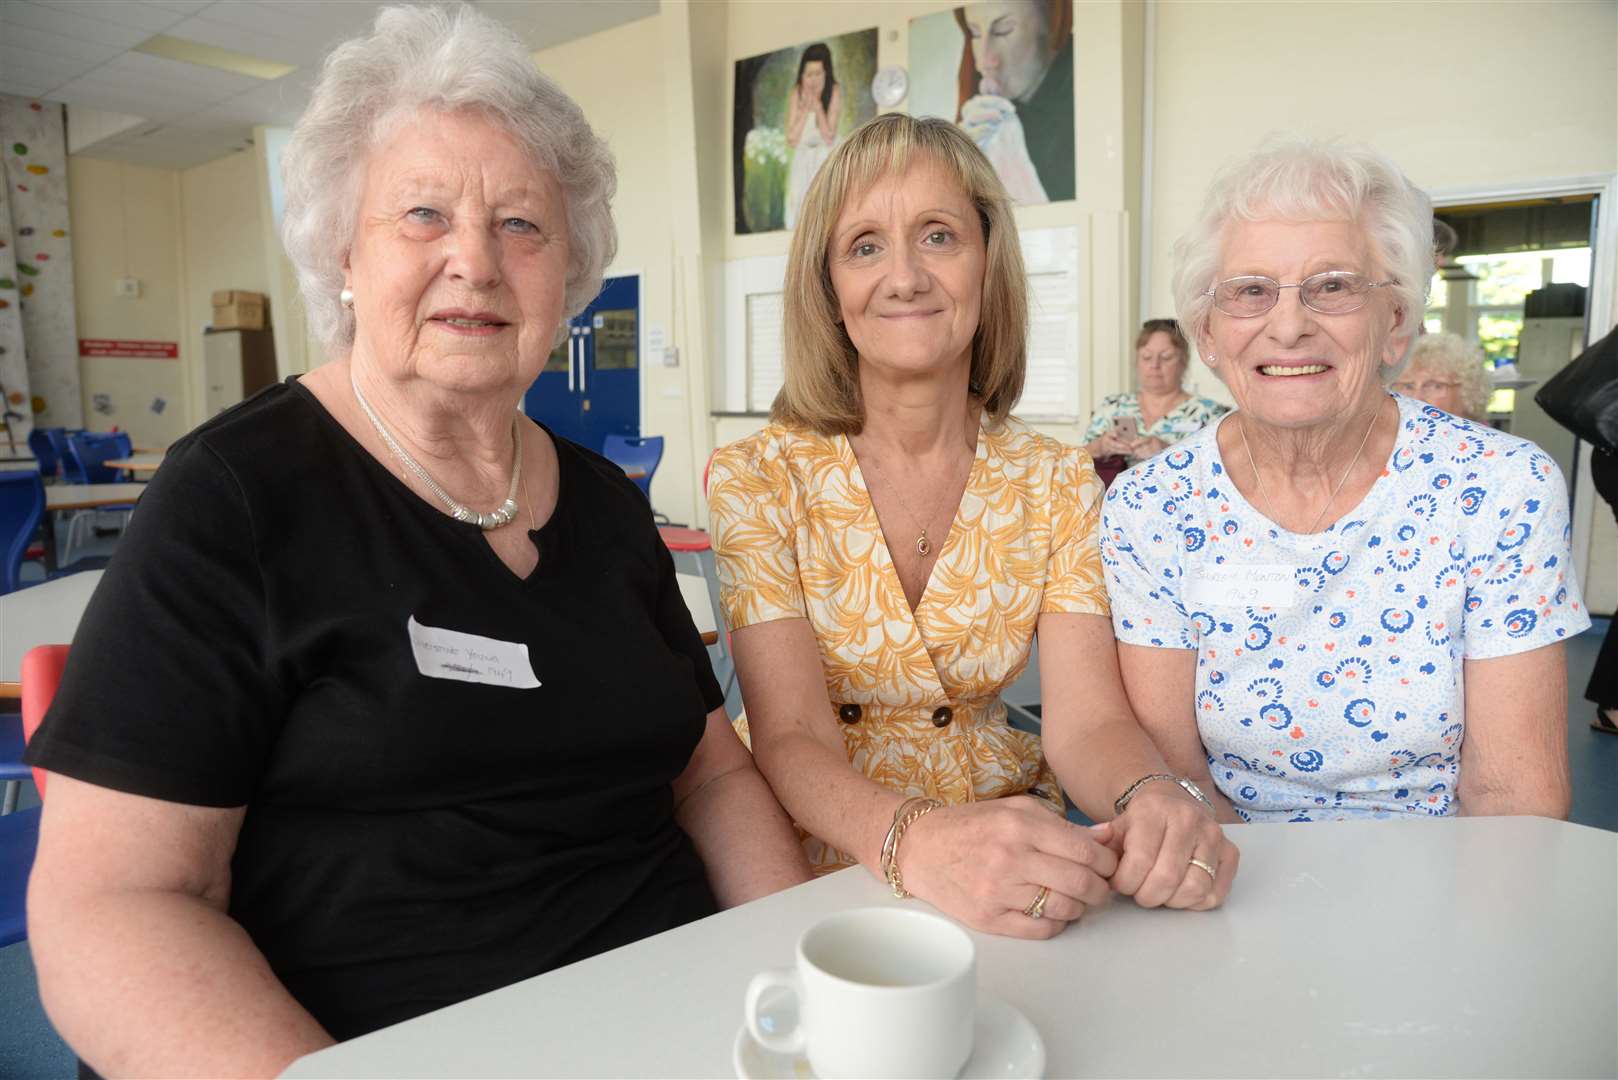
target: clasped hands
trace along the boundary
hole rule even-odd
[[[1207,910],[1219,906],[1227,896],[1238,867],[1239,853],[1204,807],[1173,784],[1157,783],[1143,788],[1116,819],[1086,828],[1065,821],[1034,799],[1024,796],[941,808],[914,822],[898,856],[906,888],[947,914],[980,931],[1024,938],[1049,938],[1115,893],[1132,897],[1139,906]],[[1042,904],[1035,904],[1044,888],[1049,891]]]

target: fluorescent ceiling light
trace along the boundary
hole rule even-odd
[[[277,79],[295,70],[295,66],[268,60],[171,36],[157,35],[135,46],[132,51],[266,80]]]

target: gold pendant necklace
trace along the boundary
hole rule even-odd
[[[919,534],[914,543],[915,550],[922,559],[926,559],[934,550],[927,534],[927,523],[919,521],[900,490],[888,477],[873,454],[869,463],[890,489],[914,524],[919,526]],[[937,516],[949,494],[949,488],[945,493],[929,518],[929,521]]]

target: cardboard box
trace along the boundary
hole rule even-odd
[[[234,329],[245,329],[260,330],[265,328],[265,296],[259,293],[239,290],[220,290],[212,293],[212,325],[215,330]]]

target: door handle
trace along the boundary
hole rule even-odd
[[[568,390],[572,393],[575,389],[575,373],[574,369],[577,340],[577,327],[570,329],[568,344]]]
[[[587,327],[580,329],[581,337],[579,355],[579,390],[581,394],[587,393],[586,358],[586,342],[582,339],[589,335],[591,330]]]

